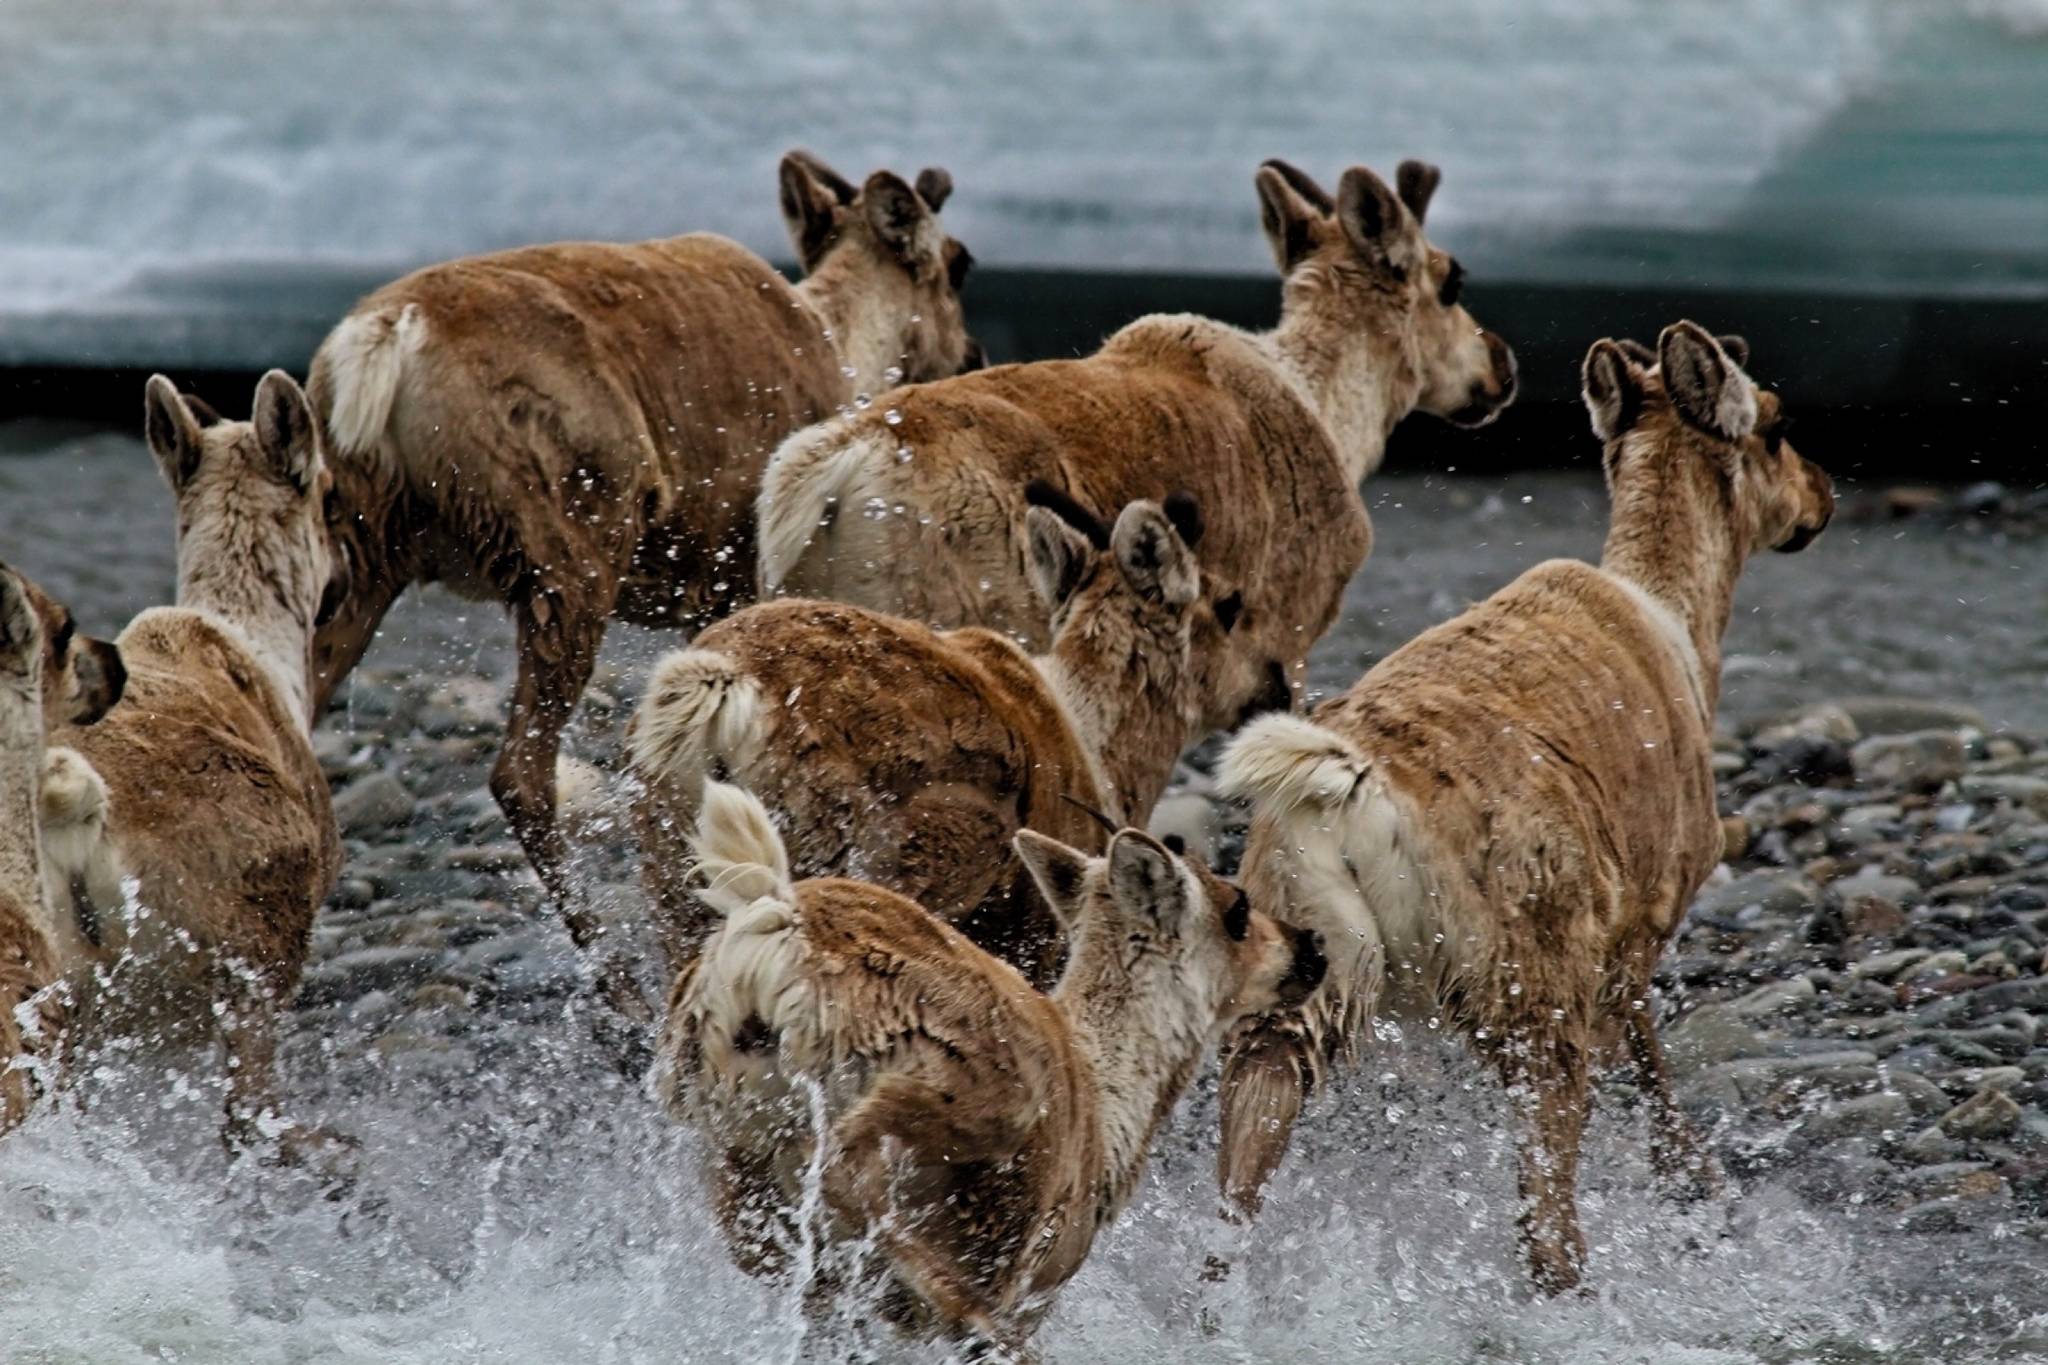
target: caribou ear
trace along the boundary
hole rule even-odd
[[[310,405],[301,387],[285,371],[272,369],[259,381],[252,412],[252,423],[259,446],[273,469],[302,495],[310,493],[320,475],[321,463]]]
[[[1255,185],[1260,201],[1261,226],[1283,276],[1316,248],[1319,227],[1328,217],[1332,206],[1328,196],[1303,173],[1279,160],[1268,160],[1255,175]]]
[[[1758,410],[1753,386],[1728,357],[1714,337],[1692,322],[1682,321],[1665,328],[1659,339],[1659,356],[1664,386],[1680,416],[1693,425],[1734,442],[1746,438],[1754,428]]]
[[[1427,210],[1441,180],[1441,170],[1435,165],[1415,160],[1408,160],[1401,163],[1397,171],[1397,183],[1398,196],[1419,225],[1425,222]]]
[[[1075,928],[1083,909],[1087,877],[1091,860],[1083,853],[1061,842],[1025,828],[1013,836],[1013,847],[1062,927],[1070,932]]]
[[[1184,607],[1194,602],[1200,592],[1200,574],[1194,555],[1163,509],[1157,504],[1142,499],[1125,506],[1111,531],[1111,546],[1121,570],[1134,590],[1175,607]]]
[[[1405,276],[1420,262],[1420,245],[1414,217],[1393,190],[1369,169],[1358,165],[1347,170],[1341,178],[1337,194],[1337,220],[1352,248],[1368,260],[1383,260],[1391,269]]]
[[[785,155],[779,167],[780,205],[801,266],[807,272],[815,268],[837,237],[844,207],[854,198],[854,188],[821,162],[805,152],[794,150]]]
[[[1640,411],[1642,394],[1641,381],[1622,343],[1603,338],[1591,347],[1584,360],[1582,395],[1596,435],[1604,442],[1613,440],[1624,434],[1634,423]]]
[[[200,424],[173,383],[163,374],[154,374],[147,383],[145,390],[145,436],[152,453],[174,493],[181,492],[197,472],[202,445]]]
[[[915,182],[915,190],[934,214],[941,211],[954,189],[952,177],[944,168],[928,167],[919,172]]]
[[[1190,898],[1178,861],[1162,842],[1137,829],[1124,829],[1114,836],[1107,851],[1109,892],[1121,912],[1127,917],[1150,921],[1165,933],[1177,932],[1185,916]]]
[[[1738,368],[1747,369],[1751,354],[1750,346],[1746,338],[1738,334],[1723,334],[1716,338],[1723,351]]]
[[[931,219],[931,210],[914,189],[893,172],[877,171],[864,183],[860,200],[869,222],[879,241],[906,267],[916,271],[925,255],[923,226]]]
[[[1095,552],[1086,536],[1046,507],[1033,506],[1026,513],[1030,576],[1034,588],[1049,611],[1057,612],[1084,578],[1089,560]]]

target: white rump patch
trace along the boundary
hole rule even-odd
[[[715,760],[737,768],[748,760],[759,737],[763,711],[759,684],[729,656],[708,649],[684,649],[669,653],[656,662],[645,696],[634,717],[627,742],[628,761],[638,777],[650,785],[660,782],[700,783]]]
[[[1347,738],[1303,717],[1277,712],[1259,717],[1244,727],[1225,749],[1218,769],[1220,790],[1227,796],[1284,808],[1305,805],[1329,807],[1344,803],[1370,768],[1369,762]]]
[[[701,884],[699,894],[708,904],[729,916],[762,902],[771,902],[786,916],[792,911],[795,895],[786,849],[764,806],[752,793],[728,783],[706,783],[703,805],[692,842],[697,856],[696,871]]]
[[[336,452],[364,457],[378,449],[390,419],[407,357],[418,350],[426,339],[427,321],[417,304],[408,304],[394,316],[389,310],[351,315],[336,326],[322,346],[315,364],[324,364],[331,381],[332,403],[328,418],[328,435]]]
[[[866,524],[858,504],[875,495],[892,464],[891,445],[869,434],[849,431],[847,422],[836,419],[794,434],[777,449],[764,472],[757,507],[760,585],[764,596],[778,592],[825,529],[828,514],[832,514],[834,532]]]

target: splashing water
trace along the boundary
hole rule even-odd
[[[211,1139],[212,1086],[153,1087],[162,1071],[137,1069],[111,1108],[42,1114],[9,1142],[0,1194],[0,1331],[12,1361],[424,1362],[684,1359],[706,1362],[796,1360],[805,1336],[800,1300],[829,1251],[819,1243],[821,1155],[808,1168],[789,1285],[755,1284],[731,1268],[699,1184],[697,1143],[583,1049],[539,1031],[488,1029],[489,1068],[455,1077],[429,1057],[378,1059],[351,1039],[297,1040],[289,1092],[323,1094],[320,1116],[362,1137],[364,1181],[345,1201],[326,1203],[304,1175],[223,1163]],[[1355,1080],[1308,1114],[1260,1223],[1243,1231],[1213,1217],[1214,1103],[1200,1095],[1165,1133],[1142,1195],[1065,1293],[1039,1340],[1054,1361],[1543,1362],[1649,1361],[1704,1365],[1819,1359],[1917,1360],[1926,1321],[1895,1321],[1870,1298],[1864,1238],[1768,1184],[1693,1210],[1670,1210],[1651,1196],[1640,1121],[1603,1116],[1589,1130],[1583,1200],[1594,1290],[1588,1297],[1530,1302],[1513,1249],[1512,1152],[1499,1093],[1451,1047],[1402,1049],[1394,1085],[1418,1110],[1397,1127],[1377,1120],[1388,1082]],[[857,1272],[873,1248],[856,1245],[834,1269]],[[1203,1277],[1210,1255],[1233,1266],[1220,1284]]]

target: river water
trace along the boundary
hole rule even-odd
[[[948,226],[990,264],[1265,274],[1250,173],[1263,158],[1284,155],[1330,184],[1345,165],[1424,157],[1446,169],[1430,226],[1481,279],[1678,280],[1715,287],[1843,288],[1941,295],[2048,289],[2040,223],[2048,197],[2048,9],[2038,0],[1725,0],[1707,7],[1624,0],[1446,0],[1420,7],[1361,6],[1345,0],[1022,4],[1015,1],[591,0],[567,8],[540,0],[11,0],[0,14],[0,299],[0,358],[26,362],[258,365],[279,359],[253,342],[329,270],[383,272],[456,254],[539,240],[719,231],[779,257],[788,251],[774,202],[774,162],[788,146],[809,145],[857,179],[875,166],[949,165],[959,185]],[[1646,252],[1646,233],[1685,236]]]

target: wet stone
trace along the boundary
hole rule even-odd
[[[1936,1078],[1942,1085],[1955,1092],[1968,1094],[1983,1089],[2011,1092],[2026,1081],[2026,1073],[2022,1067],[2009,1065],[1968,1069],[1951,1073]]]
[[[526,857],[520,846],[512,842],[498,842],[483,845],[452,847],[443,852],[441,860],[444,866],[452,870],[475,872],[493,872],[514,870],[526,866]]]
[[[1985,730],[1987,721],[1981,711],[1964,704],[1909,698],[1877,696],[1855,696],[1836,699],[1829,704],[1850,718],[1861,736],[1908,733],[1931,730]]]
[[[1811,981],[1802,976],[1758,988],[1734,1002],[1733,1008],[1738,1017],[1758,1019],[1797,1011],[1811,1004],[1819,993]]]
[[[362,777],[335,796],[333,804],[338,825],[343,835],[361,835],[393,828],[411,822],[415,807],[414,798],[397,779],[388,773],[376,772]]]
[[[2011,1193],[2002,1178],[1994,1178],[1994,1183],[1959,1194],[1929,1200],[1912,1206],[1899,1215],[1897,1226],[1899,1231],[1909,1233],[1958,1233],[1971,1231],[2008,1214],[2013,1204]]]
[[[1879,981],[1889,981],[1929,958],[1931,954],[1924,948],[1902,948],[1876,954],[1852,963],[1848,969],[1851,976]]]
[[[1912,1120],[1911,1107],[1905,1097],[1894,1093],[1880,1092],[1830,1104],[1803,1120],[1798,1129],[1800,1140],[1811,1145],[1821,1145],[1849,1136],[1885,1137],[1904,1129]]]
[[[1968,753],[1962,738],[1952,730],[1928,730],[1899,735],[1876,735],[1858,742],[1849,754],[1858,780],[1867,784],[1899,786],[1914,790],[1933,790],[1964,775]]]
[[[1750,744],[1753,752],[1771,751],[1795,740],[1820,739],[1844,745],[1856,743],[1863,733],[1853,716],[1843,707],[1823,702],[1799,708],[1762,725],[1751,736]]]
[[[1754,1026],[1727,1004],[1710,1004],[1699,1007],[1663,1031],[1663,1042],[1669,1063],[1675,1073],[1690,1074],[1736,1059],[1766,1055],[1773,1049]]]
[[[1957,783],[1958,792],[1964,799],[1975,801],[2000,801],[2024,808],[2035,814],[2048,815],[2048,777],[2013,775],[1971,775],[1963,778]]]
[[[1885,1088],[1904,1097],[1916,1119],[1933,1119],[1953,1106],[1949,1094],[1938,1084],[1914,1072],[1888,1065],[1880,1069]]]
[[[2003,1137],[2013,1132],[2021,1122],[2021,1109],[2011,1097],[2000,1090],[1984,1088],[1937,1120],[1937,1127],[1948,1137],[1968,1141]]]
[[[439,949],[427,947],[383,946],[358,949],[320,962],[306,972],[298,995],[301,1002],[310,1006],[354,998],[375,989],[388,990],[413,984],[430,975],[443,956]]]
[[[1819,898],[1819,890],[1797,872],[1763,871],[1748,874],[1702,892],[1691,909],[1695,916],[1719,919],[1730,918],[1753,906],[1768,914],[1790,916],[1803,914],[1814,908]]]
[[[378,889],[375,883],[366,878],[358,876],[348,876],[340,879],[329,899],[328,905],[337,909],[366,909],[375,899]]]

